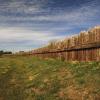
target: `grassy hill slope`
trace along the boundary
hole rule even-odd
[[[45,59],[45,60],[38,58],[33,57],[29,56],[31,57],[4,57],[0,58],[0,100],[100,100],[100,62],[86,62],[88,63],[80,62],[82,63],[76,62],[63,62],[58,60],[50,59]]]

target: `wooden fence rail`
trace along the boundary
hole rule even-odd
[[[65,39],[61,41],[53,42],[47,46],[40,48],[37,49],[32,51],[32,52],[29,53],[32,54],[35,56],[46,58],[50,57],[51,58],[57,58],[62,60],[71,61],[100,61],[100,26],[97,26],[87,31],[83,32],[82,32],[78,35],[68,38]]]

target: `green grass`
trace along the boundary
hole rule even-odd
[[[0,100],[100,100],[100,62],[63,62],[59,60],[49,59],[42,59],[30,56],[23,57],[19,56],[15,56],[17,57],[4,57],[0,58]]]

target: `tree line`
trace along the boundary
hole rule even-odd
[[[5,51],[1,50],[0,52],[0,56],[6,54],[12,54],[12,52],[10,51]]]

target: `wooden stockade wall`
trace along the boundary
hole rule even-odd
[[[73,36],[69,38],[67,38],[61,41],[53,42],[46,46],[32,51],[29,53],[32,54],[35,56],[46,58],[57,58],[62,60],[71,61],[100,61],[100,26],[97,26],[87,31],[84,31],[79,34],[80,35]]]

